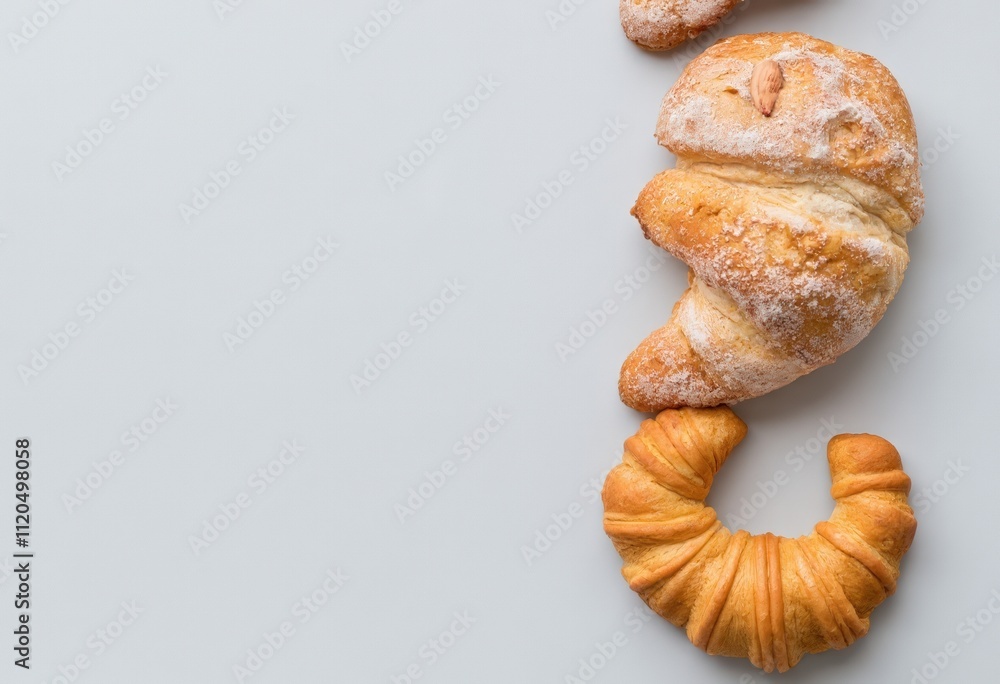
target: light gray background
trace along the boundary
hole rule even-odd
[[[585,0],[553,30],[546,15],[559,1],[483,3],[403,0],[391,23],[349,62],[340,48],[385,2],[247,1],[220,18],[211,0],[69,2],[16,51],[9,39],[42,5],[10,0],[0,14],[0,129],[3,137],[0,246],[0,445],[8,455],[0,472],[0,546],[6,559],[13,548],[13,442],[20,435],[33,439],[33,669],[26,674],[11,665],[14,580],[2,582],[2,681],[53,682],[79,654],[90,660],[76,682],[232,682],[234,666],[287,620],[296,631],[248,682],[390,682],[415,663],[424,682],[562,682],[619,630],[628,638],[592,682],[765,682],[746,661],[706,657],[659,617],[633,632],[628,616],[643,605],[626,587],[587,482],[601,479],[642,417],[619,403],[615,384],[621,360],[648,332],[662,324],[684,286],[685,268],[671,259],[627,302],[615,287],[652,253],[628,210],[644,183],[673,160],[652,138],[659,101],[698,46],[663,55],[645,54],[622,37],[613,0]],[[988,607],[999,580],[995,359],[1000,282],[988,282],[960,309],[949,293],[1000,251],[996,213],[998,6],[992,2],[899,1],[898,30],[886,31],[895,6],[887,0],[752,0],[722,31],[801,30],[877,56],[893,70],[909,95],[926,154],[927,217],[911,238],[912,264],[902,291],[873,335],[833,366],[736,409],[751,431],[720,477],[710,500],[725,520],[782,468],[791,478],[745,525],[750,531],[802,535],[833,509],[822,453],[794,474],[785,454],[812,445],[824,419],[895,442],[918,490],[938,487],[918,510],[919,530],[896,594],[874,613],[871,634],[846,652],[807,657],[783,682],[908,682],[953,640],[958,651],[934,682],[986,682],[995,675],[1000,628]],[[178,212],[270,117],[277,106],[296,118],[190,225]],[[416,514],[401,524],[394,509],[498,407],[511,417]],[[222,337],[277,286],[288,298],[247,342],[231,353]],[[576,180],[522,233],[513,229],[510,216],[565,168]],[[438,126],[448,138],[405,183],[391,191],[383,175]],[[607,298],[618,311],[579,352],[562,362],[555,347]],[[188,539],[242,491],[254,502],[199,556]],[[414,333],[412,344],[360,395],[349,381],[401,331]],[[52,166],[104,117],[116,128],[73,172],[58,180]],[[296,440],[305,450],[264,493],[255,493],[246,479],[278,455],[285,440]],[[281,277],[328,235],[340,248],[294,293]],[[64,497],[116,449],[125,459],[84,504],[68,512]],[[27,384],[17,370],[70,322],[81,332]],[[293,616],[293,606],[338,569],[349,579],[307,623]],[[521,549],[575,503],[580,517],[530,566]],[[501,83],[457,131],[443,123],[443,112],[474,92],[481,77]],[[119,122],[112,103],[158,65],[166,77],[127,118]],[[76,308],[105,286],[116,268],[135,278],[91,323]],[[409,318],[455,278],[466,290],[420,334]],[[629,127],[583,172],[570,159],[616,117]],[[120,436],[152,413],[161,398],[178,409],[133,451]],[[464,610],[476,622],[434,663],[420,653]],[[99,655],[91,635],[115,620],[128,600],[143,612]],[[949,318],[905,365],[889,362],[940,308]],[[956,629],[979,611],[991,621],[969,643]]]

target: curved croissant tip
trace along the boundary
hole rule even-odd
[[[828,455],[832,473],[842,471],[857,473],[883,472],[902,468],[901,457],[894,445],[884,438],[869,434],[841,434],[833,437],[828,444]]]
[[[896,451],[894,445],[883,437],[867,433],[844,433],[833,436],[830,441],[830,447],[847,448],[884,449]]]

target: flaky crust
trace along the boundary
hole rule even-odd
[[[695,37],[718,22],[743,0],[620,0],[620,13],[622,26],[628,38],[645,48],[652,50],[665,50],[670,49],[691,38]]]
[[[640,431],[626,442],[623,463],[611,471],[603,487],[604,527],[624,561],[622,574],[650,608],[677,626],[685,627],[692,643],[710,654],[743,657],[764,670],[788,671],[806,654],[845,648],[868,632],[872,610],[895,591],[901,559],[910,546],[917,524],[906,499],[911,485],[893,445],[873,435],[841,435],[830,441],[828,452],[835,509],[828,521],[817,524],[813,533],[796,539],[728,531],[704,502],[716,473],[746,433],[746,425],[727,408],[669,410],[642,424]]]
[[[909,260],[905,237],[923,214],[914,123],[905,97],[888,71],[874,59],[801,34],[763,34],[725,39],[693,62],[664,100],[657,130],[659,141],[678,156],[677,168],[658,175],[642,191],[633,210],[647,237],[692,267],[691,286],[678,303],[667,325],[652,334],[625,360],[618,386],[624,403],[651,413],[668,407],[728,405],[764,394],[833,361],[860,342],[881,319],[900,286]],[[748,88],[753,66],[768,58],[781,65],[785,83],[771,117],[765,117],[752,104]]]

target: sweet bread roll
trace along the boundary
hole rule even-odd
[[[744,657],[761,669],[787,671],[806,654],[845,648],[868,632],[872,610],[895,591],[901,559],[914,537],[916,522],[907,500],[911,482],[902,470],[898,451],[883,439],[869,435],[840,435],[829,442],[828,454],[836,506],[829,521],[817,524],[814,533],[795,539],[728,531],[705,503],[714,476],[746,433],[746,425],[726,407],[711,409],[668,410],[642,424],[640,431],[626,442],[623,462],[608,475],[603,491],[605,529],[624,561],[622,575],[652,610],[679,627],[685,627],[692,643],[710,654]]]
[[[628,38],[645,48],[653,50],[669,50],[688,39],[693,38],[718,22],[743,0],[620,0],[620,13],[622,26]]]
[[[677,167],[655,177],[640,194],[633,211],[647,237],[690,266],[690,286],[675,307],[668,324],[648,337],[624,362],[618,386],[623,402],[640,411],[653,412],[670,407],[730,404],[765,394],[833,361],[860,342],[882,317],[901,284],[909,259],[905,236],[922,218],[923,204],[915,126],[907,99],[889,70],[873,58],[799,33],[738,36],[720,41],[690,64],[664,99],[657,128],[658,141],[678,156]]]

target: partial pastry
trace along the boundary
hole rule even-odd
[[[705,502],[715,474],[746,433],[746,425],[726,407],[711,409],[668,410],[642,424],[640,431],[626,442],[623,462],[610,472],[603,489],[604,528],[623,559],[623,576],[654,612],[687,631],[690,641],[709,654],[748,658],[759,669],[786,671],[798,663],[804,654],[845,648],[868,632],[872,610],[895,591],[901,560],[915,535],[916,521],[906,499],[911,485],[895,448],[883,439],[869,435],[840,435],[829,442],[828,455],[836,505],[830,520],[817,524],[813,533],[796,539],[728,531]]]
[[[833,361],[860,342],[880,320],[901,285],[909,259],[905,236],[922,219],[924,200],[920,182],[916,130],[907,99],[889,70],[876,60],[800,33],[737,36],[720,41],[691,63],[663,101],[656,132],[658,141],[677,156],[677,167],[655,177],[640,194],[633,211],[647,237],[690,266],[689,287],[675,307],[667,324],[648,337],[624,362],[618,385],[623,402],[646,413],[679,406],[707,407],[733,403],[763,395]]]
[[[653,50],[665,50],[670,49],[691,38],[695,37],[718,22],[743,0],[620,0],[620,13],[622,26],[628,38],[645,48]]]

